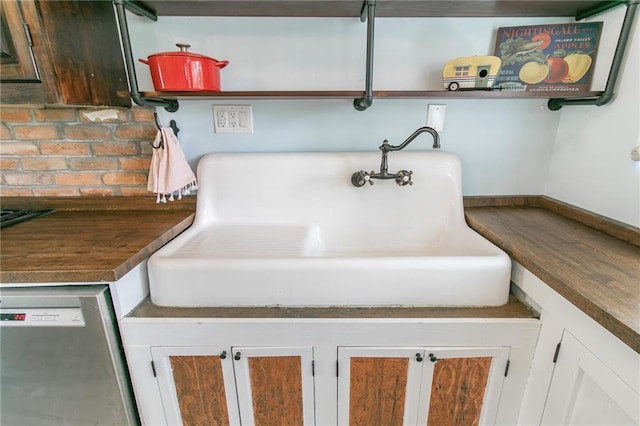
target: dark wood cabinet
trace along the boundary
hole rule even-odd
[[[49,60],[48,38],[44,35],[35,0],[8,0],[0,2],[2,19],[3,53],[3,60],[0,65],[0,103],[5,104],[41,104],[53,102],[51,94],[55,92],[55,83],[53,71],[50,67],[45,65]]]
[[[3,81],[27,82],[34,81],[39,82],[39,77],[32,48],[32,42],[29,27],[26,23],[23,17],[23,13],[18,2],[3,2],[0,11],[0,23],[1,39],[0,64],[2,72],[1,77]]]
[[[60,1],[40,0],[2,0],[1,4],[2,10],[2,59],[0,71],[0,101],[4,104],[57,104],[91,106],[131,106],[127,80],[113,5],[110,1],[93,1],[71,0]]]

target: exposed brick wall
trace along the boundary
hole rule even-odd
[[[0,194],[4,196],[41,196],[152,195],[146,189],[146,185],[152,151],[151,144],[157,131],[153,115],[153,109],[136,107],[131,109],[111,108],[94,109],[80,108],[52,108],[14,107],[0,107]]]

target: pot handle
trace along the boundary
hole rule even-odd
[[[139,59],[141,58],[137,59],[142,63],[147,64],[145,65],[149,65],[149,61],[145,59]]]
[[[229,64],[229,61],[227,60],[221,60],[223,61],[218,61],[216,62],[216,66],[221,69],[222,68],[223,68]]]

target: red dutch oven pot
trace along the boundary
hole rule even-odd
[[[207,56],[188,52],[189,44],[178,43],[179,51],[158,53],[149,56],[148,60],[138,59],[143,63],[149,65],[154,87],[156,91],[220,91],[220,70],[230,63],[226,60],[220,61]]]

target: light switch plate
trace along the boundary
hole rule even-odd
[[[249,134],[253,133],[252,107],[249,105],[231,105],[227,106],[219,105],[213,105],[214,125],[214,129],[215,133]]]
[[[446,105],[442,104],[429,104],[428,107],[426,125],[432,128],[438,132],[442,132],[444,129],[444,121],[445,115]]]

